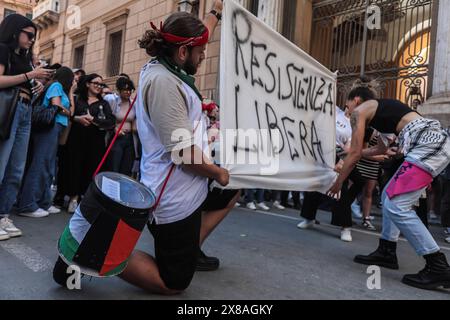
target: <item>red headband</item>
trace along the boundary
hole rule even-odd
[[[155,31],[159,32],[165,41],[174,44],[178,45],[195,46],[201,46],[207,44],[209,40],[209,31],[207,27],[205,31],[201,36],[197,37],[189,37],[189,38],[177,36],[172,34],[163,32],[163,24],[161,21],[160,25],[160,29],[157,28],[153,23],[154,22],[150,22],[151,26]]]

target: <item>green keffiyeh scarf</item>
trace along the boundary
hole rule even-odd
[[[203,101],[203,97],[199,91],[195,84],[195,78],[192,76],[188,74],[182,69],[174,64],[168,59],[164,57],[160,57],[155,59],[160,62],[163,65],[171,72],[188,85],[192,88],[197,95],[201,101]]]

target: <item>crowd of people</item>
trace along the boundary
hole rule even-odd
[[[154,24],[138,43],[153,59],[143,67],[139,81],[136,107],[127,115],[136,87],[128,75],[119,75],[114,91],[106,85],[103,76],[59,65],[41,66],[32,53],[37,30],[31,20],[16,14],[6,17],[0,26],[0,89],[17,88],[19,97],[13,106],[14,114],[9,135],[0,139],[0,241],[21,236],[23,232],[13,223],[13,213],[30,218],[42,218],[65,211],[74,213],[92,180],[93,175],[114,135],[119,135],[103,169],[134,177],[153,190],[160,199],[149,227],[155,241],[155,257],[140,251],[134,252],[121,278],[130,283],[155,293],[176,294],[186,289],[192,280],[194,272],[216,270],[220,263],[219,259],[207,256],[201,249],[202,244],[233,208],[242,204],[250,210],[270,210],[269,203],[278,210],[299,209],[304,220],[298,226],[301,230],[315,226],[317,210],[327,204],[332,210],[332,224],[342,228],[341,240],[352,242],[351,230],[355,216],[366,230],[376,231],[371,213],[374,203],[383,207],[383,232],[379,247],[374,254],[354,258],[358,263],[398,267],[395,250],[400,230],[426,260],[434,281],[428,279],[425,285],[450,284],[450,268],[427,229],[429,213],[434,220],[439,207],[443,225],[450,241],[450,172],[448,156],[448,137],[435,122],[425,120],[399,101],[378,99],[374,85],[365,79],[357,82],[349,95],[347,105],[337,109],[336,170],[340,176],[328,194],[253,189],[244,191],[211,189],[210,182],[214,180],[224,187],[229,183],[229,172],[214,163],[201,151],[212,143],[218,143],[219,113],[216,104],[206,104],[195,85],[193,76],[204,59],[206,46],[221,17],[222,1],[215,1],[213,9],[203,22],[187,13],[174,13],[158,29]],[[411,186],[403,184],[401,173],[408,177],[410,170],[423,177],[424,184]],[[210,132],[207,141],[195,139],[203,134],[194,123],[204,120]],[[181,128],[193,133],[173,142],[173,132]],[[403,151],[405,129],[414,137],[407,149]],[[174,152],[181,155],[183,165],[174,166],[171,156]],[[184,158],[200,155],[201,164],[192,164]],[[405,281],[420,287],[420,279],[409,277]],[[424,134],[432,150],[423,149]],[[416,208],[414,213],[407,210],[408,203]],[[430,178],[436,182],[426,191]],[[412,124],[423,130],[418,134]],[[441,270],[435,266],[441,262]]]
[[[4,89],[12,87],[19,89],[19,96],[9,138],[0,140],[1,167],[0,216],[0,241],[23,235],[13,222],[11,213],[30,218],[42,218],[59,213],[64,209],[73,214],[90,183],[94,172],[131,104],[131,97],[136,87],[128,75],[122,73],[118,78],[115,91],[108,90],[103,77],[97,74],[87,74],[84,70],[74,69],[58,64],[45,66],[32,54],[37,30],[33,23],[22,15],[14,14],[5,18],[0,27],[0,66],[1,70],[0,87]],[[129,115],[109,158],[103,170],[113,171],[131,176],[137,173],[135,162],[139,155],[139,142],[137,137],[136,116],[134,110]],[[43,124],[44,117],[49,117],[49,123]]]

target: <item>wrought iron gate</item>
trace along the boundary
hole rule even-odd
[[[313,10],[312,55],[333,71],[338,70],[338,103],[343,104],[352,84],[358,77],[365,76],[379,81],[380,87],[379,93],[381,97],[394,98],[401,100],[411,106],[422,103],[426,99],[430,53],[433,0],[323,0],[314,4]]]

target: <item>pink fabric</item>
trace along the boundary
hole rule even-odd
[[[394,197],[416,191],[428,186],[432,183],[433,179],[431,174],[415,165],[408,162],[405,162],[396,174],[390,183],[390,184],[386,190],[387,194],[390,199],[393,199]]]

